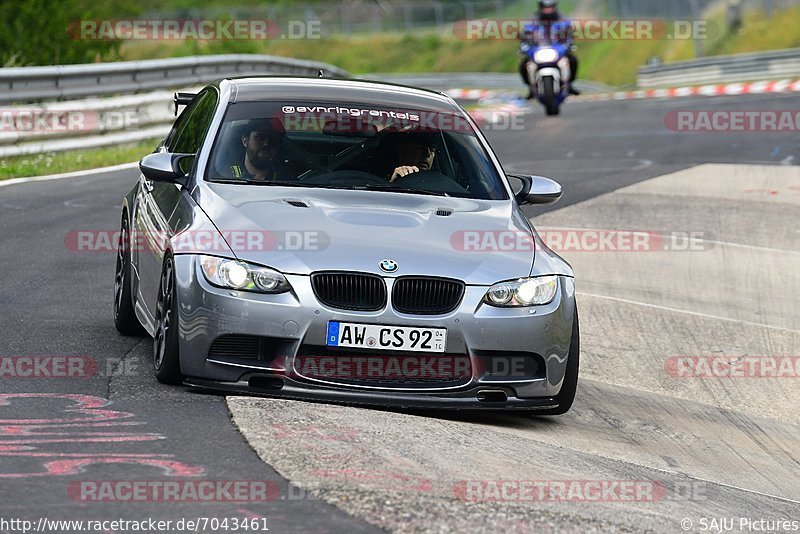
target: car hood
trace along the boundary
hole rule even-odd
[[[489,201],[387,192],[209,184],[197,193],[197,200],[229,244],[239,259],[271,267],[287,274],[307,274],[323,270],[361,271],[388,276],[421,275],[456,278],[474,285],[489,285],[500,281],[529,275],[532,269],[535,247],[528,246],[531,233],[529,223],[511,201]],[[397,271],[390,273],[380,270],[382,260],[391,260],[397,264]]]

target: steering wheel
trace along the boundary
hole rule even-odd
[[[364,171],[350,170],[339,170],[334,172],[320,174],[303,179],[301,182],[314,183],[320,185],[356,185],[383,184],[388,183],[387,179],[378,176]]]
[[[448,176],[436,170],[430,170],[426,171],[418,171],[396,179],[393,184],[400,186],[406,186],[421,189],[428,189],[434,192],[438,192],[458,194],[468,193],[468,190],[459,183]]]
[[[437,171],[418,171],[416,172],[411,172],[397,179],[396,181],[403,180],[413,180],[416,182],[434,182],[440,180],[446,180],[451,183],[453,179]]]
[[[438,171],[434,170],[412,172],[405,176],[397,178],[394,183],[400,185],[404,183],[410,185],[414,183],[421,185],[430,184],[435,184],[443,182],[447,184],[456,183],[452,179]]]

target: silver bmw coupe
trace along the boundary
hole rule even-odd
[[[545,177],[507,174],[469,113],[446,95],[421,89],[363,81],[281,77],[250,77],[219,80],[196,94],[176,93],[175,107],[186,106],[163,142],[140,162],[141,176],[123,201],[115,283],[114,321],[121,334],[153,336],[153,371],[160,382],[186,385],[192,389],[399,408],[524,409],[551,416],[569,411],[575,397],[579,364],[579,330],[572,268],[544,244],[519,206],[556,202],[562,187]]]

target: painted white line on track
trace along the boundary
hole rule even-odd
[[[16,178],[0,181],[0,187],[8,186],[23,183],[64,179],[70,178],[83,177],[110,172],[125,170],[138,169],[138,162],[132,162],[119,165],[73,172],[49,175],[34,177]]]
[[[671,475],[682,474],[693,480],[705,483],[719,486],[735,490],[794,504],[800,504],[800,501],[772,494],[746,488],[717,481],[695,476],[680,472],[675,472],[663,469],[658,467],[631,462],[626,462],[649,469]]]
[[[582,296],[608,300],[666,311],[685,314],[695,316],[711,319],[731,322],[773,330],[792,333],[800,334],[800,330],[779,327],[765,324],[730,318],[675,308],[646,303],[637,301],[604,295],[582,292],[575,293]]]

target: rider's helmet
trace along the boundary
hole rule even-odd
[[[558,5],[558,0],[539,0],[538,5],[539,9],[538,16],[540,20],[558,20],[559,16],[557,5]]]

